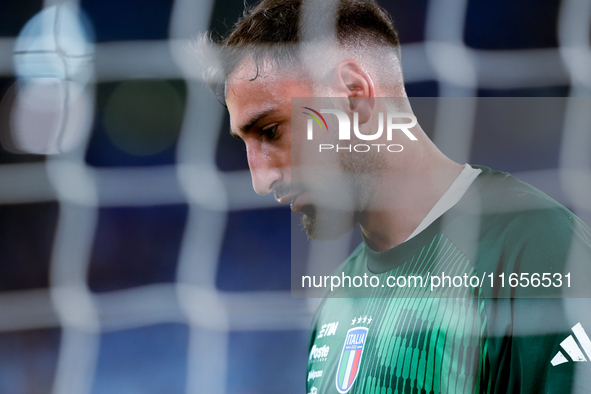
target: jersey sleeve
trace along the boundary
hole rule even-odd
[[[590,392],[591,388],[588,384],[591,377],[591,341],[589,337],[591,326],[591,299],[588,294],[591,289],[591,240],[589,228],[564,207],[520,213],[507,225],[504,240],[505,244],[501,255],[496,279],[503,273],[503,281],[498,280],[497,298],[488,301],[488,355],[491,367],[491,392],[522,393],[571,393]]]

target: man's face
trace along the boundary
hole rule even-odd
[[[300,75],[297,73],[289,74],[275,70],[268,64],[257,71],[256,67],[252,61],[247,60],[230,76],[226,88],[226,101],[229,111],[232,134],[244,141],[254,189],[260,195],[273,192],[278,202],[291,204],[292,210],[303,214],[302,222],[309,238],[334,238],[342,234],[352,227],[353,223],[350,183],[341,168],[341,163],[334,164],[334,158],[323,156],[327,162],[315,161],[311,164],[309,158],[301,158],[299,147],[305,133],[292,134],[292,120],[291,97],[313,97],[313,89],[308,81],[289,75]]]

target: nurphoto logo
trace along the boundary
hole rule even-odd
[[[356,137],[360,140],[367,141],[374,141],[380,139],[384,133],[385,128],[387,141],[392,141],[394,132],[399,131],[403,133],[410,141],[418,141],[409,129],[417,125],[417,119],[413,114],[400,112],[387,112],[385,115],[382,111],[378,115],[378,128],[373,134],[362,134],[359,129],[359,114],[354,111],[352,123],[346,112],[335,109],[322,109],[318,111],[308,107],[301,107],[310,112],[302,112],[310,117],[307,122],[307,140],[314,140],[314,124],[317,124],[321,131],[329,131],[328,123],[322,114],[331,114],[336,116],[338,121],[338,137],[339,141],[351,141],[351,128]],[[360,152],[368,152],[372,150],[396,153],[403,151],[403,146],[399,144],[364,144],[346,145],[322,143],[319,146],[319,152],[333,150],[337,151]],[[404,119],[409,119],[409,122],[399,123]]]

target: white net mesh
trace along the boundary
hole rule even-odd
[[[52,154],[44,161],[0,165],[0,203],[9,209],[17,205],[56,202],[59,207],[53,237],[49,270],[49,287],[0,292],[0,330],[6,334],[30,330],[59,328],[61,335],[54,365],[49,361],[52,386],[38,390],[22,382],[35,377],[21,370],[22,377],[5,384],[24,392],[51,392],[55,394],[84,394],[94,392],[147,392],[140,375],[133,384],[128,379],[107,381],[96,373],[105,351],[101,345],[106,334],[169,323],[187,326],[183,389],[185,393],[302,392],[307,334],[314,306],[303,299],[292,299],[289,290],[259,291],[248,290],[224,291],[216,281],[230,213],[275,207],[272,197],[258,197],[252,190],[249,171],[221,171],[215,161],[219,134],[228,132],[223,128],[225,111],[182,60],[190,39],[207,30],[214,1],[175,0],[172,4],[168,40],[102,42],[80,49],[84,35],[75,29],[76,4],[71,5],[69,17],[63,8],[56,8],[39,23],[48,32],[41,48],[25,41],[19,48],[16,37],[0,37],[0,77],[19,77],[30,84],[20,86],[13,98],[21,112],[10,126],[20,133],[11,139],[23,151]],[[479,89],[516,89],[566,85],[572,98],[591,95],[591,49],[589,38],[591,19],[591,1],[562,0],[558,15],[558,48],[511,50],[477,50],[464,45],[464,22],[468,0],[432,1],[426,7],[425,41],[402,45],[403,66],[406,83],[437,81],[441,96],[476,96]],[[89,165],[85,157],[93,126],[96,84],[137,79],[186,80],[186,95],[181,130],[176,143],[175,163],[142,167],[99,167]],[[100,292],[92,291],[87,281],[102,208],[167,206],[186,203],[187,211],[179,248],[174,281]],[[568,100],[560,141],[555,147],[559,158],[557,167],[512,174],[542,189],[570,207],[585,220],[591,216],[590,110],[588,101]],[[247,343],[253,331],[271,339],[276,331],[300,338],[292,344],[302,368],[289,368],[289,374],[271,382],[285,381],[285,387],[264,383],[273,372],[265,369],[265,359],[284,360],[294,356],[255,346],[232,353],[232,335],[243,333],[234,343]],[[447,126],[453,119],[438,116],[433,140],[452,158],[461,162],[471,161],[472,128],[466,125]],[[26,137],[47,124],[53,132],[40,147]],[[440,112],[462,115],[454,119],[471,119],[476,108],[465,105]],[[50,104],[57,105],[48,116],[31,119],[31,111]],[[310,251],[310,264],[330,252],[317,248]],[[42,8],[49,10],[60,1],[45,1]],[[58,30],[72,41],[64,47]],[[261,374],[259,379],[243,377],[249,373]],[[20,350],[34,353],[34,344]],[[231,354],[239,354],[243,362],[233,360]],[[454,130],[453,134],[438,133],[439,130]],[[296,388],[286,385],[303,380]],[[113,373],[126,375],[125,368]]]

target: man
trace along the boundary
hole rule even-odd
[[[245,14],[221,45],[223,59],[221,71],[222,90],[230,115],[232,134],[245,142],[255,192],[261,194],[274,193],[277,200],[303,215],[302,224],[311,239],[333,239],[359,223],[365,240],[335,273],[345,284],[348,278],[374,277],[382,285],[364,284],[363,292],[346,283],[336,297],[325,298],[316,316],[311,336],[306,392],[329,393],[440,393],[503,393],[576,392],[590,373],[577,371],[575,362],[591,359],[591,341],[580,323],[587,315],[572,315],[562,299],[569,270],[577,269],[577,278],[587,278],[591,252],[591,231],[567,210],[536,189],[509,176],[484,167],[461,165],[443,155],[415,122],[404,89],[400,64],[398,36],[387,13],[372,1],[303,2],[296,0],[265,0]],[[430,286],[391,286],[387,278],[423,278]],[[510,274],[517,274],[518,285],[507,283]],[[577,281],[577,290],[589,284]],[[329,2],[332,8],[316,9]],[[340,150],[336,148],[342,142],[349,143]]]

